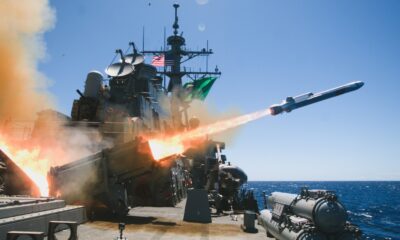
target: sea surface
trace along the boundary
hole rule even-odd
[[[300,193],[301,188],[306,186],[310,189],[323,189],[335,191],[340,201],[345,207],[349,216],[350,222],[359,226],[363,233],[363,239],[400,239],[400,181],[362,181],[358,182],[352,181],[330,181],[316,182],[312,181],[308,182],[284,182],[254,181],[247,184],[247,188],[253,188],[258,201],[260,209],[264,208],[262,193],[264,190],[267,195],[274,191],[293,193],[297,194]]]

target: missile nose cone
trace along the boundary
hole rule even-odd
[[[361,88],[364,84],[364,82],[360,81],[356,81],[358,82],[354,82],[354,83],[356,87],[356,89],[357,89]]]

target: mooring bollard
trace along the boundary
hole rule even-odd
[[[44,236],[45,236],[43,232],[24,231],[9,231],[7,234],[7,240],[16,240],[23,236],[26,237],[26,236],[29,237],[34,240],[44,240]]]
[[[57,226],[64,225],[65,225],[69,228],[70,232],[70,237],[69,235],[68,240],[78,240],[77,230],[78,226],[78,223],[73,221],[51,221],[49,222],[48,235],[48,240],[55,240],[57,239],[55,236]]]
[[[242,225],[241,226],[242,230],[249,233],[255,233],[259,231],[255,228],[256,213],[253,211],[246,210],[244,213],[244,220]]]

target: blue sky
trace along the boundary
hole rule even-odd
[[[241,127],[232,139],[219,139],[228,141],[226,152],[229,160],[240,166],[248,173],[250,180],[400,180],[400,109],[399,105],[400,78],[400,1],[326,1],[322,0],[294,1],[271,1],[263,0],[243,1],[221,0],[180,0],[179,16],[180,26],[189,48],[200,49],[205,46],[207,39],[215,53],[210,59],[210,67],[217,65],[223,74],[216,82],[206,101],[220,112],[234,108],[246,113],[262,109],[272,104],[280,102],[286,97],[308,92],[316,92],[357,80],[365,81],[364,87],[357,91],[279,116],[265,118]],[[159,49],[163,44],[163,28],[167,28],[167,36],[172,33],[173,14],[172,1],[166,0],[151,1],[111,0],[52,0],[51,4],[57,12],[57,21],[54,29],[45,34],[48,56],[38,67],[52,82],[50,90],[57,100],[58,111],[69,114],[73,99],[78,97],[74,89],[82,89],[86,75],[92,69],[103,71],[112,59],[116,48],[126,49],[130,40],[142,47],[142,29],[145,25],[145,49]],[[192,66],[198,68],[203,61],[193,61]]]

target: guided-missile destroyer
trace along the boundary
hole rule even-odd
[[[348,228],[346,213],[342,204],[338,202],[334,194],[328,191],[305,191],[298,195],[275,193],[269,199],[271,210],[259,211],[253,191],[241,188],[247,181],[247,176],[244,171],[228,162],[225,155],[221,152],[225,147],[224,143],[208,139],[201,145],[188,149],[182,154],[160,159],[155,159],[144,136],[148,137],[161,133],[171,134],[196,128],[186,112],[189,106],[182,78],[187,75],[194,80],[190,82],[192,88],[206,77],[212,77],[221,75],[218,68],[213,71],[185,71],[180,64],[197,56],[207,56],[213,53],[208,47],[198,51],[192,51],[184,48],[186,42],[179,30],[177,10],[179,5],[174,3],[175,15],[173,34],[166,40],[169,47],[161,50],[146,50],[138,51],[134,43],[129,43],[133,53],[125,55],[121,49],[115,52],[121,59],[106,68],[107,79],[99,72],[90,72],[87,77],[84,92],[77,91],[80,96],[73,104],[70,121],[65,124],[72,127],[85,125],[99,130],[104,138],[111,139],[115,145],[95,154],[68,164],[51,168],[48,175],[51,193],[56,196],[61,196],[68,204],[86,204],[90,217],[93,209],[97,207],[109,209],[114,215],[103,216],[90,223],[81,226],[78,234],[81,239],[110,239],[118,235],[116,239],[210,239],[266,239],[265,232],[277,239],[326,239],[324,235],[329,235],[330,239],[355,239],[359,237],[357,228]],[[283,103],[269,107],[271,115],[275,115],[292,110],[358,89],[363,86],[363,82],[356,82],[315,94],[309,93],[294,97],[288,97]],[[144,58],[146,54],[158,56],[160,61],[170,62],[161,69],[145,63]],[[197,194],[185,208],[187,188],[195,188],[188,191]],[[42,226],[29,225],[16,230],[26,230],[45,231]],[[161,107],[160,102],[167,99],[170,105],[167,113]],[[208,215],[210,224],[203,225],[201,220],[204,214]],[[68,236],[66,232],[60,232],[57,237]],[[123,224],[116,224],[115,215]],[[201,211],[197,209],[197,205],[205,206]],[[254,225],[257,215],[259,225]],[[107,80],[109,85],[102,85]]]

